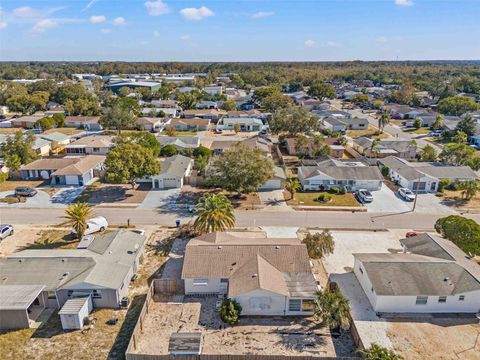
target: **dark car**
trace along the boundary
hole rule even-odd
[[[30,187],[18,187],[16,188],[15,189],[15,196],[20,197],[32,197],[36,195],[38,191]]]

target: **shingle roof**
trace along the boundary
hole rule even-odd
[[[199,146],[200,142],[199,138],[198,137],[186,136],[172,137],[168,136],[157,136],[157,141],[163,146],[168,145],[172,145],[177,146],[183,148],[195,148]]]
[[[59,175],[82,175],[94,168],[98,165],[104,162],[106,158],[105,156],[95,155],[89,155],[87,156],[79,157],[77,161],[65,167],[60,168],[51,174],[56,176]]]
[[[46,287],[42,285],[0,285],[0,310],[20,310],[27,309],[44,289]]]
[[[161,174],[169,174],[174,175],[181,178],[185,176],[188,168],[192,162],[191,158],[181,155],[175,155],[165,159],[161,163]]]
[[[100,117],[98,116],[68,116],[65,118],[65,122],[67,123],[71,122],[84,123],[98,123],[100,119]]]
[[[84,146],[93,147],[103,148],[105,147],[109,148],[113,146],[114,145],[113,140],[114,136],[102,135],[93,135],[89,136],[83,137],[79,139],[68,145],[68,147]]]
[[[345,161],[335,160],[329,157],[327,160],[320,162],[313,166],[312,165],[302,166],[299,169],[305,179],[306,179],[318,176],[322,177],[326,177],[338,180],[383,180],[383,176],[377,166],[367,166],[357,161]]]

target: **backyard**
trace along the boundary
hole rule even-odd
[[[296,192],[292,200],[291,194],[286,190],[284,193],[288,205],[319,206],[354,207],[358,207],[360,206],[358,202],[355,198],[354,194],[350,193],[342,194],[334,194],[330,192]],[[318,197],[327,194],[331,196],[331,200],[324,202],[320,202],[316,200]]]
[[[364,137],[376,137],[381,138],[381,139],[390,137],[390,135],[384,132],[382,133],[378,133],[378,129],[370,124],[369,123],[368,128],[369,129],[361,130],[347,130],[347,134],[346,135],[353,138]]]

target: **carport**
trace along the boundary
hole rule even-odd
[[[46,298],[44,291],[45,287],[44,285],[0,285],[0,329],[18,329],[29,328],[31,321],[35,321],[45,308]]]

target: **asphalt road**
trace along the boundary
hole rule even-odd
[[[428,230],[433,228],[435,221],[444,214],[434,214],[405,212],[400,214],[335,212],[325,211],[293,211],[289,212],[271,211],[259,211],[250,210],[236,212],[236,224],[240,227],[265,226],[284,226],[313,227],[335,229],[380,229],[387,228]],[[96,208],[94,214],[106,217],[111,225],[125,225],[129,219],[131,224],[138,225],[151,225],[174,226],[176,219],[180,219],[183,224],[192,219],[190,214],[160,212],[154,209],[104,208]],[[8,209],[0,208],[0,223],[43,225],[55,225],[63,222],[64,209],[28,209],[14,208]],[[480,222],[480,215],[465,215],[479,222]]]

